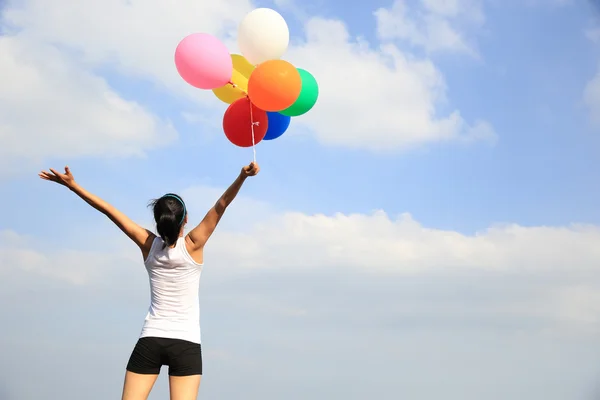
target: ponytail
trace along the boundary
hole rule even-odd
[[[181,226],[178,222],[174,213],[170,212],[166,213],[162,213],[159,218],[157,222],[157,231],[167,247],[174,245],[177,241],[179,237]]]
[[[174,194],[166,194],[160,198],[152,201],[149,205],[153,208],[154,219],[155,219],[157,231],[164,243],[163,248],[172,246],[177,243],[186,214],[186,207],[181,197]]]

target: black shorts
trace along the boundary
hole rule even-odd
[[[159,374],[162,365],[169,365],[169,375],[174,376],[202,375],[202,356],[200,344],[178,339],[151,337],[144,337],[139,339],[133,350],[126,368],[129,371],[140,374]]]

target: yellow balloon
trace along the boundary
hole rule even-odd
[[[237,100],[246,96],[248,89],[248,80],[255,67],[246,60],[242,55],[232,54],[231,56],[233,64],[233,70],[231,82],[237,86],[235,87],[229,83],[219,88],[212,90],[216,97],[227,104],[231,104]]]

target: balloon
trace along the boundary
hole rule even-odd
[[[252,124],[250,107],[252,107],[252,120],[257,123],[254,127],[254,139],[256,144],[263,140],[268,129],[268,117],[265,111],[261,110],[251,103],[247,97],[237,100],[229,106],[225,112],[223,119],[223,129],[227,138],[235,145],[241,147],[250,147],[253,145],[252,140]]]
[[[246,15],[238,27],[238,45],[242,53],[252,64],[257,65],[269,60],[281,58],[287,49],[289,44],[289,29],[285,20],[280,14],[273,10],[268,8],[257,8]]]
[[[246,96],[248,88],[248,80],[255,67],[246,60],[242,55],[232,54],[231,56],[233,67],[233,71],[231,81],[238,87],[234,87],[229,83],[217,89],[213,89],[213,93],[222,101],[228,104],[230,104],[237,100]]]
[[[298,71],[301,77],[302,83],[301,91],[299,96],[292,106],[284,110],[280,111],[281,114],[292,117],[298,116],[306,113],[315,105],[319,94],[319,90],[317,82],[313,75],[307,71],[299,68]]]
[[[214,89],[222,86],[229,82],[232,76],[233,67],[231,58],[227,47],[218,39],[211,35],[203,33],[195,33],[184,38],[178,45],[175,52],[175,62],[177,70],[182,78],[188,83],[193,86],[201,89]]]
[[[291,121],[291,117],[283,115],[279,113],[275,112],[267,112],[268,120],[268,129],[264,137],[264,140],[272,140],[277,138],[281,136],[287,130],[289,126]]]
[[[286,109],[294,104],[301,92],[302,82],[299,72],[293,65],[286,61],[282,60],[269,60],[260,65],[255,69],[250,77],[248,84],[248,95],[253,103],[262,110],[269,111],[280,111]]]

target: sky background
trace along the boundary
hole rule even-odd
[[[220,129],[225,105],[210,93],[191,88],[176,74],[172,52],[181,38],[196,31],[215,34],[237,53],[236,27],[246,13],[259,6],[276,8],[288,21],[292,40],[284,58],[313,73],[320,85],[320,100],[309,114],[293,119],[291,129],[276,141],[260,143],[256,150],[262,173],[247,182],[206,248],[201,293],[204,374],[200,399],[297,399],[600,400],[600,40],[600,7],[595,0],[406,0],[345,3],[338,0],[216,1],[88,0],[0,0],[0,211],[0,322],[0,400],[119,398],[127,360],[139,334],[149,301],[147,277],[138,250],[113,224],[64,188],[39,180],[38,170],[69,165],[78,182],[150,229],[154,227],[146,202],[167,192],[181,193],[189,207],[191,223],[197,222],[252,157],[252,150],[234,147]],[[150,399],[168,398],[165,368]]]

